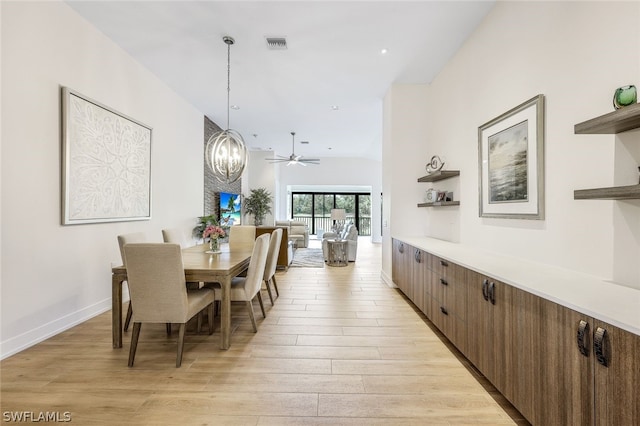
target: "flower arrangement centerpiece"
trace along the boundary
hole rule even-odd
[[[225,230],[221,227],[217,225],[208,225],[204,230],[202,235],[204,240],[209,242],[209,246],[211,251],[215,252],[219,251],[219,239],[224,238],[226,234]]]

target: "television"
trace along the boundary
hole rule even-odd
[[[220,225],[224,227],[231,226],[241,225],[241,195],[231,193],[221,192],[219,199]]]

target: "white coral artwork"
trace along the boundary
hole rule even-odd
[[[64,224],[70,224],[149,219],[151,215],[150,193],[151,189],[150,167],[151,133],[150,128],[111,110],[74,92],[66,90],[64,151],[65,170],[65,205]]]

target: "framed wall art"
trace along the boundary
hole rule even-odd
[[[146,220],[151,219],[151,150],[152,128],[63,86],[62,91],[62,225],[68,225],[104,222]]]
[[[479,217],[544,220],[544,95],[538,95],[484,124],[478,128],[479,162]]]

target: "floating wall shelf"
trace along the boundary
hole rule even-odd
[[[634,104],[622,108],[609,113],[575,125],[574,130],[574,134],[616,134],[640,128],[640,104]],[[574,199],[602,199],[613,200],[640,199],[640,185],[636,185],[578,190],[574,191]]]
[[[640,184],[638,185],[590,189],[578,190],[574,191],[574,199],[604,199],[615,200],[636,199],[640,199]]]
[[[457,201],[441,201],[443,202],[425,203],[420,203],[416,205],[419,207],[436,207],[455,206],[459,206],[461,202]]]
[[[441,171],[435,172],[426,176],[420,177],[417,182],[433,182],[446,179],[460,175],[460,170],[448,170],[446,171]]]
[[[634,104],[622,108],[601,116],[589,120],[575,125],[574,130],[574,134],[616,134],[635,129],[640,128],[640,104]]]

